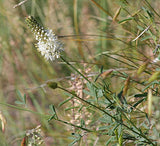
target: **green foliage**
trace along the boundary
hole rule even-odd
[[[18,1],[4,1],[0,0],[0,48],[1,52],[0,57],[0,101],[0,120],[2,124],[0,134],[0,145],[23,145],[24,136],[27,130],[34,142],[33,128],[36,130],[36,136],[41,126],[43,133],[39,144],[48,146],[53,145],[77,145],[92,145],[96,146],[105,145],[119,146],[126,145],[160,145],[160,120],[160,110],[159,101],[160,93],[160,64],[160,45],[159,9],[160,7],[159,0],[151,1],[147,0],[139,1],[120,0],[112,1],[100,0],[102,1],[90,0],[91,1],[79,0],[68,1],[64,0],[43,0],[23,1],[24,3],[17,5]],[[60,40],[64,42],[65,51],[57,61],[46,61],[35,48],[35,40],[25,24],[25,16],[33,15],[37,22],[54,31]]]
[[[16,104],[25,105],[26,105],[26,95],[25,93],[23,97],[21,93],[18,89],[17,91],[17,94],[19,98],[19,100],[15,101]]]

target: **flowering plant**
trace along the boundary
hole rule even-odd
[[[35,38],[38,42],[37,41],[36,47],[37,47],[39,52],[41,52],[41,54],[46,60],[50,60],[52,61],[56,59],[54,58],[59,58],[61,52],[64,50],[63,45],[58,39],[57,35],[54,34],[52,30],[48,29],[43,29],[45,28],[41,26],[32,16],[28,16],[25,21],[26,21],[27,24],[33,33],[35,37]]]

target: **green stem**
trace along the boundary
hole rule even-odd
[[[25,108],[23,108],[13,105],[5,103],[1,103],[0,101],[0,105],[8,106],[9,107],[14,108],[19,110],[28,112],[38,115],[45,117],[47,117],[48,119],[49,115],[39,113]]]
[[[53,119],[55,120],[65,124],[68,125],[81,129],[88,132],[95,132],[91,130],[77,125],[70,123],[66,121],[64,121],[60,119]]]
[[[131,123],[131,124],[136,130],[140,132],[139,135],[146,139],[146,140],[150,142],[154,145],[150,140],[150,139],[147,138],[147,136],[142,134],[142,133],[134,124],[129,118],[128,120],[128,118],[122,111],[122,113],[129,123]]]
[[[64,91],[69,93],[75,97],[79,100],[89,105],[90,105],[95,108],[101,111],[102,111],[114,119],[117,120],[117,119],[108,113],[104,110],[99,107],[98,107],[95,105],[81,98],[75,94],[63,88],[58,86],[58,88],[64,90]]]
[[[104,113],[109,116],[116,121],[118,121],[116,122],[122,125],[131,131],[142,137],[148,141],[148,143],[153,145],[153,146],[156,144],[153,144],[151,140],[146,137],[145,135],[140,132],[138,128],[135,129],[138,129],[139,132],[136,131],[131,128],[125,124],[121,121],[120,121],[116,118],[101,108],[81,98],[75,94],[63,88],[58,86],[58,88],[64,90],[64,91],[69,93],[75,97],[79,100],[95,108],[95,109],[99,109],[98,110],[103,112]],[[87,81],[90,83],[91,83],[88,79],[73,66],[61,56],[61,59],[67,64],[74,70],[79,74]],[[136,67],[126,63],[124,63],[132,67],[136,68]],[[104,55],[108,56],[109,55],[103,54]],[[94,86],[96,87],[95,84]],[[113,59],[115,59],[114,57]],[[117,61],[119,61],[118,59]]]
[[[81,73],[72,65],[66,60],[61,56],[61,59],[74,70],[79,74],[87,81],[90,83],[90,81]]]
[[[159,18],[160,16],[154,9],[151,5],[147,0],[144,1],[148,4],[148,5],[155,13]]]
[[[103,55],[113,59],[117,61],[127,65],[134,68],[139,68],[128,63],[118,59],[111,56],[112,55],[102,54]]]
[[[118,120],[118,119],[107,112],[99,107],[98,107],[95,105],[81,98],[75,94],[63,88],[58,86],[58,88],[66,92],[67,92],[75,97],[79,100],[95,108],[95,109],[99,109],[97,110],[101,111],[112,118],[113,119],[118,123],[122,125],[131,131],[142,137],[148,141],[148,144],[153,144],[151,145],[155,146],[155,144],[143,134],[142,134],[137,127],[136,130],[137,128],[139,132],[136,131],[131,128],[125,124],[121,121]]]

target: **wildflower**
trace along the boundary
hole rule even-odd
[[[25,21],[26,21],[27,24],[31,30],[34,35],[36,40],[38,41],[36,45],[36,48],[37,46],[39,52],[41,52],[41,54],[46,60],[50,60],[52,61],[56,59],[54,58],[59,58],[60,54],[64,49],[63,48],[63,44],[59,41],[57,36],[51,31],[53,30],[48,29],[44,29],[32,16],[28,16]]]
[[[42,136],[41,125],[38,125],[36,128],[29,130],[26,131],[26,138],[24,139],[27,139],[28,146],[30,146],[37,145],[37,146],[42,144],[43,142],[43,138],[42,140],[43,137]]]

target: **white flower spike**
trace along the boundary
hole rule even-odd
[[[37,47],[39,52],[41,52],[41,54],[46,60],[50,60],[52,61],[56,59],[57,58],[59,58],[61,52],[64,50],[63,45],[58,39],[58,37],[51,31],[53,30],[48,29],[44,29],[32,16],[28,16],[25,21],[26,21],[27,24],[33,33],[35,37],[35,38],[38,42],[37,41],[36,47]]]

